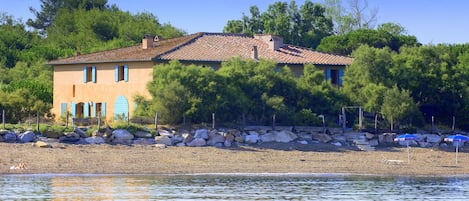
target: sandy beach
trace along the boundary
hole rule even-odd
[[[101,145],[74,145],[58,143],[51,148],[44,148],[34,147],[30,143],[22,144],[0,143],[0,152],[2,156],[0,160],[0,174],[30,174],[53,173],[143,174],[241,173],[331,173],[387,175],[426,176],[438,176],[469,175],[469,153],[459,152],[459,163],[456,164],[454,150],[446,150],[411,147],[410,152],[410,163],[407,162],[407,149],[403,147],[387,147],[368,152],[355,150],[348,148],[337,148],[327,144],[314,144],[284,148],[273,148],[276,144],[252,146],[245,146],[229,149],[210,147],[174,147],[160,148],[152,146]],[[20,164],[25,164],[23,169],[11,169]]]

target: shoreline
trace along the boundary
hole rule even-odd
[[[390,177],[469,177],[469,152],[462,150],[458,155],[458,165],[455,164],[455,151],[426,148],[410,147],[410,163],[407,163],[407,149],[402,147],[393,147],[379,148],[375,151],[364,152],[345,148],[336,148],[332,146],[312,144],[310,148],[286,150],[253,146],[242,146],[235,148],[195,147],[171,147],[163,148],[141,145],[136,146],[116,145],[82,145],[54,144],[52,148],[44,148],[34,147],[30,144],[20,144],[0,143],[0,152],[5,154],[0,159],[0,175],[29,174],[76,174],[80,175],[93,174],[111,175],[120,174],[145,175],[253,175],[337,175]],[[10,170],[11,167],[21,163],[25,163],[25,169]],[[399,163],[389,163],[385,161],[399,161]]]

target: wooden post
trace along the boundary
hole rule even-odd
[[[432,132],[434,133],[435,130],[434,125],[434,116],[431,117],[432,125]]]
[[[68,121],[69,119],[68,118],[69,114],[67,110],[66,113],[66,117],[65,121],[66,125],[66,128],[68,128]]]
[[[98,133],[101,125],[101,112],[98,112],[97,121],[98,119]]]
[[[215,113],[212,113],[212,129],[216,128],[215,127]]]
[[[3,129],[5,130],[6,129],[5,122],[5,110],[2,110],[2,119]]]
[[[378,129],[377,125],[378,113],[376,113],[375,116],[375,121],[374,126],[375,130],[375,134],[377,134]]]
[[[346,129],[346,122],[347,122],[346,118],[345,107],[342,107],[342,116],[343,122],[341,123],[343,123],[342,127],[343,129],[343,133],[345,133]]]
[[[359,109],[359,132],[363,131],[362,130],[362,126],[363,120],[362,116],[363,118],[363,113],[361,105],[358,109]]]
[[[155,130],[158,131],[158,114],[159,113],[155,112],[155,121],[154,119],[155,126]]]
[[[455,129],[455,116],[453,116],[452,121],[453,119],[452,124],[452,131],[456,130]]]
[[[275,113],[272,118],[272,130],[275,130],[275,125],[276,117]]]
[[[183,126],[185,126],[186,121],[185,114],[183,114]]]
[[[40,122],[40,112],[38,109],[37,114],[37,132],[40,133],[40,124],[39,126]]]

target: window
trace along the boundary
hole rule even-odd
[[[96,67],[94,66],[84,66],[84,83],[86,83],[91,82],[96,83]]]
[[[326,72],[326,80],[331,82],[331,84],[335,85],[339,85],[340,81],[341,81],[339,75],[340,77],[339,70],[331,69],[327,69],[325,70]]]
[[[128,66],[127,64],[125,65],[116,65],[115,68],[115,80],[116,82],[123,81],[127,82],[128,80]]]

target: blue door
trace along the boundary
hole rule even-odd
[[[129,117],[128,118],[129,112],[129,108],[128,101],[125,96],[118,96],[115,102],[114,107],[114,120],[118,120],[127,121]]]

